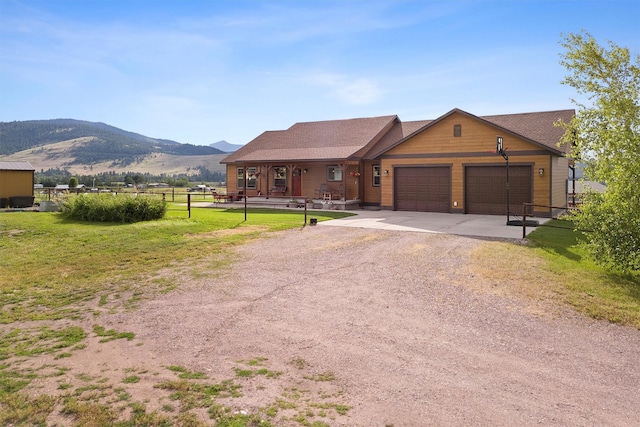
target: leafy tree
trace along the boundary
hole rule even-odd
[[[563,36],[562,46],[566,49],[561,62],[570,73],[561,83],[571,86],[579,93],[587,96],[590,106],[572,100],[577,107],[577,111],[571,123],[563,123],[565,131],[562,143],[573,143],[572,156],[578,161],[586,163],[585,173],[590,179],[606,183],[607,189],[603,194],[587,193],[584,204],[575,217],[577,228],[585,232],[587,239],[587,247],[595,258],[604,265],[625,271],[640,270],[640,54],[633,59],[628,49],[620,47],[609,41],[607,47],[600,46],[590,34],[584,32]]]
[[[78,179],[74,176],[72,176],[69,180],[69,188],[76,188],[78,185]]]

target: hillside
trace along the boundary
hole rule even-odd
[[[218,162],[228,154],[212,147],[183,144],[168,140],[152,138],[126,131],[101,123],[96,123],[67,119],[50,120],[13,122],[0,122],[0,159],[7,161],[29,161],[38,171],[58,168],[67,170],[75,174],[95,174],[105,172],[124,173],[128,172],[149,173],[155,175],[193,174],[201,166],[213,172],[225,170]]]

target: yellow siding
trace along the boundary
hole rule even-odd
[[[551,169],[553,185],[553,190],[552,194],[551,205],[566,208],[567,206],[567,184],[569,168],[568,165],[568,158],[564,157],[554,157],[552,160]],[[554,216],[558,214],[561,210],[557,209],[554,212]]]
[[[365,161],[364,164],[361,178],[363,179],[363,193],[364,191],[363,200],[372,205],[378,205],[381,200],[381,186],[373,186],[373,166],[381,164],[378,162]]]
[[[0,198],[8,198],[16,196],[33,196],[34,176],[34,172],[21,170],[16,171],[10,170],[0,170]]]

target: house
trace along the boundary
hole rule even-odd
[[[348,200],[356,200],[360,206],[394,210],[487,214],[507,214],[507,162],[496,150],[497,137],[501,137],[509,162],[509,213],[521,214],[524,202],[534,203],[533,214],[540,216],[553,216],[567,206],[566,184],[568,173],[567,149],[558,145],[564,130],[554,124],[560,119],[567,122],[574,116],[574,110],[565,110],[479,117],[459,109],[454,109],[434,120],[402,122],[397,116],[392,116],[298,123],[286,130],[265,132],[223,160],[227,168],[228,192],[241,192],[249,196],[258,195]]]
[[[20,208],[33,206],[34,202],[34,174],[35,170],[29,162],[25,161],[12,162],[4,161],[0,161],[0,209],[8,206]]]

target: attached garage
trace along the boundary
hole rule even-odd
[[[465,166],[465,213],[472,214],[507,214],[506,177],[507,173],[506,166]],[[514,166],[509,165],[509,181],[510,193],[509,202],[511,215],[523,215],[523,202],[532,203],[532,169],[530,165],[525,166],[519,165]]]
[[[395,209],[403,211],[442,212],[446,213],[450,212],[451,200],[451,170],[450,166],[437,166],[431,167],[423,166],[417,167],[399,167],[394,170],[395,184]]]

